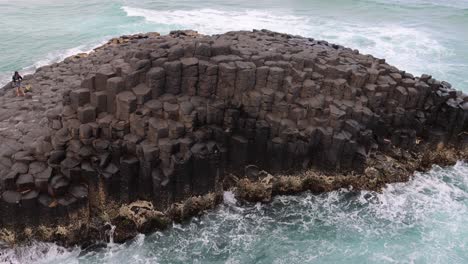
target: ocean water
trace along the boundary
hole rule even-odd
[[[224,204],[204,216],[165,231],[146,236],[142,235],[123,245],[112,244],[102,250],[86,251],[75,248],[67,249],[51,244],[37,242],[24,247],[0,250],[0,263],[289,263],[468,263],[468,164],[458,162],[456,166],[444,169],[437,167],[425,174],[416,173],[410,182],[390,185],[381,193],[345,190],[319,195],[281,196],[269,205],[256,204],[239,206],[231,194],[226,192]],[[0,0],[0,86],[10,80],[12,71],[19,70],[23,73],[32,73],[37,67],[61,60],[76,53],[89,51],[114,36],[151,31],[166,33],[175,29],[193,29],[206,34],[221,33],[232,30],[268,29],[321,39],[351,47],[387,60],[391,64],[415,74],[429,73],[438,79],[449,81],[457,88],[468,92],[468,0],[270,0],[242,1],[210,0],[206,1],[184,0],[179,1],[131,0]]]

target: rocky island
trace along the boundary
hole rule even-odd
[[[88,54],[77,54],[61,62],[39,68],[34,74],[25,77],[24,83],[33,86],[33,92],[24,97],[16,97],[8,84],[0,92],[0,241],[11,244],[33,239],[83,245],[114,239],[118,242],[165,227],[172,221],[181,221],[213,207],[222,200],[223,191],[231,189],[242,202],[269,202],[274,195],[299,193],[307,190],[318,193],[343,188],[378,190],[387,183],[405,181],[417,170],[426,170],[434,164],[448,165],[467,157],[468,96],[429,75],[415,76],[390,65],[385,61],[352,49],[322,41],[264,30],[253,30],[208,36],[192,31],[176,31],[164,36],[152,33],[115,38]]]

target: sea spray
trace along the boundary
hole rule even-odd
[[[107,227],[109,228],[105,231],[106,238],[108,239],[109,243],[107,244],[111,246],[115,244],[114,241],[114,237],[116,226],[109,222],[104,225]]]

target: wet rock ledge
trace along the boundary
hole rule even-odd
[[[254,30],[207,36],[191,31],[177,31],[165,36],[153,33],[119,37],[89,54],[78,54],[58,63],[42,67],[26,78],[24,83],[33,85],[33,93],[18,99],[8,85],[0,91],[0,239],[8,243],[36,239],[82,245],[108,239],[113,232],[116,241],[123,241],[140,232],[146,233],[198,214],[216,205],[221,199],[223,190],[232,188],[241,200],[268,202],[273,195],[305,191],[322,192],[344,187],[379,190],[386,183],[407,180],[413,171],[428,169],[433,164],[447,165],[466,157],[468,97],[445,82],[438,81],[428,75],[417,77],[389,65],[385,61],[348,48],[313,39],[261,30]]]

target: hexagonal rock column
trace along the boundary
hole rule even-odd
[[[97,113],[106,112],[107,112],[107,93],[104,91],[98,91],[100,92],[95,92],[91,94],[91,105],[96,108]]]
[[[153,197],[153,189],[152,172],[157,166],[159,162],[159,149],[156,144],[152,144],[148,142],[137,146],[137,152],[138,158],[140,162],[140,173],[138,177],[138,199],[144,199],[150,201]]]
[[[269,69],[269,74],[267,80],[267,87],[275,91],[279,91],[282,87],[284,76],[284,69],[277,67],[273,67]]]
[[[152,90],[145,84],[139,84],[139,85],[133,88],[132,90],[136,97],[138,106],[142,106],[144,104],[152,98]]]
[[[181,59],[182,69],[182,74],[181,91],[184,95],[185,94],[193,96],[197,94],[197,88],[199,72],[198,71],[198,60],[199,59],[191,57],[193,58],[183,58]]]
[[[199,195],[204,194],[208,192],[214,188],[216,175],[212,175],[211,171],[212,172],[210,160],[210,153],[208,149],[206,144],[202,143],[197,143],[190,149],[193,154],[193,189],[193,194],[197,194]]]
[[[116,109],[116,95],[124,91],[125,89],[125,83],[122,77],[114,77],[107,80],[107,90],[106,88],[107,100],[106,106],[107,108],[107,112],[111,114],[115,113]]]
[[[1,194],[0,201],[0,212],[2,216],[0,222],[5,226],[11,226],[21,224],[21,220],[20,213],[21,207],[20,203],[21,201],[21,193],[14,191],[6,191]]]
[[[120,93],[119,93],[116,98],[116,118],[123,121],[128,121],[130,117],[130,114],[134,112],[136,110],[137,106],[137,99],[135,95],[131,92],[129,91],[125,91]]]
[[[78,110],[78,118],[81,123],[84,124],[88,123],[93,122],[96,120],[96,108],[90,105],[86,105],[88,106],[79,107]]]
[[[237,61],[236,64],[237,71],[236,75],[236,79],[235,86],[236,86],[235,93],[235,97],[237,101],[240,101],[241,97],[241,96],[244,92],[253,90],[255,85],[256,77],[256,66],[253,62],[249,62]]]
[[[154,67],[149,70],[146,75],[146,84],[151,90],[151,94],[153,99],[155,99],[161,95],[164,94],[165,88],[165,72],[164,68],[160,67]]]
[[[135,157],[125,157],[120,160],[120,175],[121,179],[120,186],[121,196],[120,194],[121,201],[127,203],[136,200],[137,196],[138,184],[139,164],[139,160]]]
[[[175,201],[181,201],[191,196],[192,188],[192,174],[193,170],[192,165],[192,157],[191,152],[187,152],[187,153],[179,155],[172,155],[172,162],[174,165],[173,175],[172,175],[174,187],[174,197]]]
[[[79,107],[83,106],[89,103],[90,101],[90,93],[89,89],[83,89],[85,88],[81,89],[73,90],[70,94],[71,104],[72,106],[75,110]]]
[[[241,172],[247,164],[248,154],[248,140],[240,135],[236,135],[231,137],[229,152],[229,164],[232,170],[236,172]]]
[[[175,95],[179,94],[181,90],[181,81],[182,69],[182,65],[180,61],[170,61],[172,62],[168,62],[164,63],[164,67],[166,74],[165,88],[165,92],[168,93]]]
[[[218,65],[205,61],[199,61],[199,77],[198,90],[197,94],[200,96],[207,97],[214,95],[216,91],[218,79]]]
[[[220,63],[219,66],[218,77],[218,81],[216,93],[217,96],[223,99],[228,99],[232,98],[235,92],[236,71],[236,67],[234,63]]]
[[[148,122],[148,138],[151,142],[156,143],[158,143],[160,139],[169,137],[169,127],[167,121],[163,119],[151,118]]]
[[[104,64],[99,68],[95,78],[95,87],[97,91],[102,91],[106,90],[107,86],[107,80],[111,78],[116,76],[115,72],[113,70],[111,65],[109,64]]]

